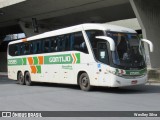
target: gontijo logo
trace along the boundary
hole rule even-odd
[[[64,56],[66,57],[62,56],[60,57],[51,57],[49,58],[49,62],[54,62],[52,63],[57,62],[70,62],[71,61],[71,57],[69,56]]]
[[[60,63],[58,64],[63,63],[69,63],[67,64],[71,63],[69,64],[73,63],[71,64],[79,63],[78,60],[80,59],[80,55],[78,54],[67,54],[69,55],[65,55],[55,56],[49,57],[49,62],[52,63]]]
[[[138,72],[130,72],[130,75],[137,75],[141,74],[137,71]]]
[[[71,54],[63,54],[59,55],[45,56],[44,59],[44,64],[79,64],[80,62],[80,53],[73,53]]]

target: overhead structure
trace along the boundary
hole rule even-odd
[[[36,18],[37,21],[39,26],[38,25],[39,34],[40,33],[50,30],[57,29],[62,27],[69,26],[77,24],[95,22],[101,22],[99,23],[118,20],[123,19],[132,18],[136,17],[128,0],[76,0],[28,0],[20,2],[20,0],[18,1],[21,3],[16,4],[6,7],[1,8],[1,11],[5,14],[0,16],[0,27],[12,26],[14,25],[19,26],[21,27],[21,31],[25,32],[27,37],[32,36],[38,33],[34,33],[33,27],[32,24],[32,18]],[[9,0],[5,0],[7,3],[7,1],[12,2]],[[1,29],[0,29],[0,33],[1,33]]]

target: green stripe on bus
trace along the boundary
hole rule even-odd
[[[27,65],[27,59],[26,58],[22,58],[23,62],[23,65]]]
[[[75,57],[72,56],[72,54],[66,54],[58,55],[44,56],[44,64],[71,64],[75,61],[76,64],[79,64],[80,62],[80,53],[75,53],[75,55],[74,53]],[[27,65],[27,58],[16,58],[14,59],[8,59],[8,66],[14,66],[23,65]],[[38,57],[32,57],[34,62],[33,64],[35,65],[39,65]]]
[[[146,69],[136,70],[128,70],[116,69],[115,74],[118,74],[122,72],[120,71],[124,71],[124,73],[122,74],[127,75],[143,75],[147,73],[147,69],[145,68]]]
[[[76,61],[77,64],[80,63],[80,53],[76,53],[75,56],[76,54],[77,62]]]
[[[37,73],[41,73],[41,66],[36,66],[37,70]]]
[[[38,65],[39,63],[38,62],[38,58],[37,57],[33,57],[34,63],[34,65]]]
[[[129,75],[143,75],[147,73],[147,69],[143,69],[141,70],[126,70],[126,74]]]

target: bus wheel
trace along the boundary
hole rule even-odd
[[[30,74],[29,72],[26,72],[24,77],[25,81],[25,83],[27,86],[31,86],[32,84]]]
[[[79,83],[81,90],[87,91],[91,90],[92,87],[90,85],[90,81],[87,73],[82,73],[79,78]]]
[[[20,85],[24,85],[25,83],[24,78],[22,72],[19,72],[17,78],[17,80]]]

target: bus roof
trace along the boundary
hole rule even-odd
[[[82,31],[82,29],[87,30],[99,30],[108,31],[121,32],[136,33],[136,31],[132,29],[119,26],[106,24],[94,23],[84,23],[86,24],[82,24],[73,26],[60,29],[47,32],[37,35],[27,38],[27,41],[40,39],[54,36],[66,34],[75,32]],[[18,43],[26,40],[22,39],[21,40],[13,41],[8,44],[11,44]]]

